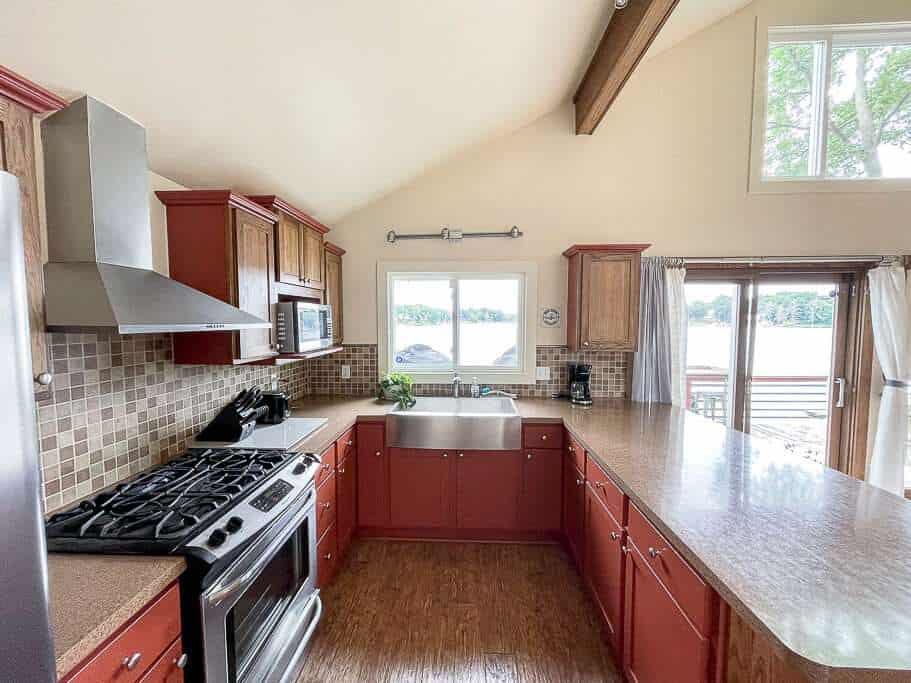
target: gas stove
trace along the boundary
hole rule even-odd
[[[241,546],[284,508],[280,503],[311,485],[319,462],[318,456],[275,449],[213,449],[190,449],[180,457],[81,503],[77,507],[52,516],[46,523],[48,550],[60,552],[137,553],[146,554],[190,554],[212,561]]]

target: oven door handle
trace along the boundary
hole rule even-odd
[[[226,585],[213,587],[206,597],[207,602],[215,607],[225,600],[256,577],[272,559],[273,553],[286,542],[288,535],[283,534],[270,543],[260,554],[260,559],[237,578]],[[315,507],[315,496],[312,489],[307,503],[294,518],[301,519],[309,515]]]

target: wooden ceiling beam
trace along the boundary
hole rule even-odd
[[[639,63],[656,36],[680,0],[630,0],[627,8],[615,10],[574,97],[576,134],[592,134]]]

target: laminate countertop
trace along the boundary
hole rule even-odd
[[[618,400],[599,402],[588,408],[574,407],[564,401],[523,399],[515,401],[524,420],[562,422],[639,508],[740,616],[771,641],[784,659],[816,681],[911,681],[911,502],[785,451],[781,445],[732,430],[696,415],[668,406],[651,406]],[[309,399],[293,408],[295,417],[327,417],[327,425],[299,445],[319,452],[359,418],[383,417],[393,405],[362,398]]]
[[[53,629],[57,676],[61,677],[85,659],[165,588],[179,577],[186,567],[184,558],[176,557],[86,555],[51,553],[48,557],[51,625]]]

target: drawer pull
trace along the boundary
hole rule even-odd
[[[629,552],[629,548],[626,546],[621,546],[621,550],[623,554],[628,554]]]
[[[568,451],[571,453],[575,451],[574,446],[570,445],[568,447]]]
[[[175,659],[173,663],[177,669],[184,669],[188,662],[188,656],[186,653],[182,653],[179,658]]]
[[[599,489],[603,489],[604,487],[604,483],[602,482],[596,482],[595,485],[595,487]]]
[[[584,484],[584,480],[578,479],[576,479],[576,484],[577,486],[581,486]]]
[[[615,541],[620,539],[621,535],[620,533],[616,532],[611,532],[610,534],[610,538]]]
[[[332,558],[332,553],[330,552],[331,553],[327,553],[324,557],[325,560],[330,561]]]
[[[460,453],[462,452],[458,453],[458,457],[460,458],[464,458],[464,453]]]
[[[129,671],[133,671],[139,663],[142,656],[140,652],[135,652],[128,657],[124,658],[122,663],[125,668]]]
[[[541,440],[544,441],[548,440],[547,439],[547,435],[546,434],[542,434],[541,436]]]
[[[331,502],[327,501],[328,502],[323,503],[323,508],[327,510],[330,509],[331,505]]]
[[[340,473],[338,474],[344,474],[345,472],[345,468],[339,468],[338,472]]]
[[[444,458],[448,458],[448,453],[444,452],[443,454],[442,452],[442,457]]]
[[[529,460],[533,459],[533,455],[532,453],[528,453],[527,455],[527,459]]]
[[[347,446],[349,447],[353,446],[354,443],[353,440],[348,440],[346,443]]]
[[[381,456],[382,455],[381,450],[380,452],[379,450],[375,452],[376,457],[377,456]]]
[[[662,553],[664,549],[657,549],[653,547],[649,547],[648,552],[649,556],[654,559],[658,558]]]

